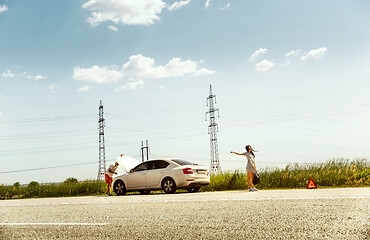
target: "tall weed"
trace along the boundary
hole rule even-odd
[[[60,197],[77,196],[98,195],[104,193],[106,185],[103,181],[83,181],[79,182],[74,180],[68,180],[68,178],[65,182],[58,184],[40,184],[36,182],[31,182],[26,186],[20,186],[19,184],[12,186],[8,186],[0,185],[0,199],[30,198],[49,197]]]
[[[370,186],[370,161],[364,158],[360,159],[352,160],[346,159],[332,159],[323,163],[298,165],[300,164],[289,165],[282,169],[280,168],[266,168],[259,172],[261,181],[258,185],[258,188],[263,189],[296,188],[305,188],[307,185],[310,178],[312,178],[318,187],[353,187]],[[226,172],[211,176],[211,184],[201,189],[203,191],[214,191],[235,190],[248,189],[246,174],[238,171],[233,172]]]

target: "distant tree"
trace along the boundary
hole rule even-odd
[[[63,182],[66,184],[74,184],[78,183],[78,179],[71,177],[67,179]]]
[[[15,182],[13,186],[17,188],[20,187],[20,182]]]
[[[28,187],[32,188],[36,188],[40,187],[40,184],[36,181],[31,181],[28,185]]]

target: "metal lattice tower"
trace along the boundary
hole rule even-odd
[[[105,150],[105,146],[104,131],[105,123],[103,107],[102,101],[100,101],[99,110],[99,118],[98,122],[99,130],[99,162],[98,175],[97,179],[99,180],[103,180],[106,169]]]
[[[207,114],[205,115],[209,114],[209,121],[210,123],[208,127],[208,134],[210,134],[210,142],[211,160],[210,171],[215,174],[221,172],[221,168],[219,160],[218,150],[217,135],[218,129],[218,125],[215,121],[215,112],[217,112],[219,118],[219,110],[214,107],[215,102],[216,104],[216,96],[212,94],[212,87],[210,84],[210,93],[208,98],[207,99],[207,106],[209,106],[209,111],[205,113]]]

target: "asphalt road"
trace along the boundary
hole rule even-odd
[[[226,192],[161,194],[120,196],[108,197],[104,196],[14,200],[0,200],[0,239],[370,239],[370,188],[347,188],[349,189],[280,190],[252,192],[240,191]]]

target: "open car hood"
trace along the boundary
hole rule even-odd
[[[119,164],[118,168],[117,169],[117,175],[121,175],[128,172],[133,168],[140,164],[140,161],[134,158],[129,156],[123,155],[124,156],[119,156],[116,160]]]

